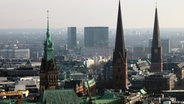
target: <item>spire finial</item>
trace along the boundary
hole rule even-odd
[[[47,30],[49,30],[49,10],[47,10]]]
[[[155,0],[155,8],[157,8],[157,0]]]

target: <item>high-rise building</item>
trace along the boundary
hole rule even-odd
[[[85,27],[84,30],[84,43],[85,47],[107,47],[108,45],[108,37],[109,31],[108,27]]]
[[[152,40],[151,55],[151,65],[150,72],[161,72],[163,71],[162,58],[162,51],[160,39],[160,34],[159,25],[157,11],[157,7],[155,10],[155,16],[154,25],[153,36]]]
[[[77,45],[76,32],[76,27],[68,27],[67,31],[68,37],[68,48],[72,49],[76,47]]]
[[[162,50],[162,54],[167,54],[171,52],[171,44],[170,39],[161,39]]]
[[[117,24],[116,36],[115,45],[115,49],[113,53],[113,85],[114,89],[124,89],[124,90],[128,89],[128,72],[127,57],[127,53],[125,47],[124,35],[122,22],[121,11],[121,6],[119,1],[118,17]]]
[[[42,59],[40,71],[40,91],[41,95],[44,91],[44,90],[51,89],[57,89],[58,87],[58,72],[56,68],[55,57],[54,59],[53,48],[53,43],[51,39],[51,36],[49,30],[49,20],[47,16],[47,25],[46,40],[44,42],[44,55]]]

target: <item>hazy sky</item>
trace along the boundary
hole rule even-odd
[[[112,27],[116,29],[117,16],[118,4],[119,0],[0,0],[0,28],[46,28],[46,11],[49,10],[50,12],[50,22],[51,28],[61,28],[71,26],[83,27],[84,26],[103,26],[103,25]],[[152,28],[153,26],[154,15],[155,7],[155,0],[121,0],[123,21],[124,28]],[[175,28],[179,27],[180,28],[184,28],[184,0],[157,0],[158,13],[160,26],[162,28],[174,27]]]

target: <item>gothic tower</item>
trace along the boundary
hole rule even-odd
[[[162,51],[160,39],[160,34],[159,25],[157,11],[157,7],[155,10],[155,16],[154,25],[153,36],[152,40],[151,55],[151,65],[150,72],[161,72],[163,71],[162,58]]]
[[[57,89],[58,87],[58,73],[56,67],[56,65],[53,52],[53,43],[51,39],[51,36],[49,30],[49,19],[47,15],[47,25],[46,40],[44,42],[44,55],[42,59],[40,73],[40,91],[41,93],[45,91],[43,90],[50,89]],[[47,13],[48,15],[48,10]]]
[[[119,0],[118,18],[117,23],[116,37],[115,44],[115,48],[113,54],[113,88],[116,89],[128,89],[128,73],[127,60],[127,56],[125,47],[124,36],[122,21],[121,12],[121,5]]]

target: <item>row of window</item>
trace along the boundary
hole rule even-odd
[[[48,79],[52,81],[56,80],[57,82],[57,76],[55,75],[48,75]]]

